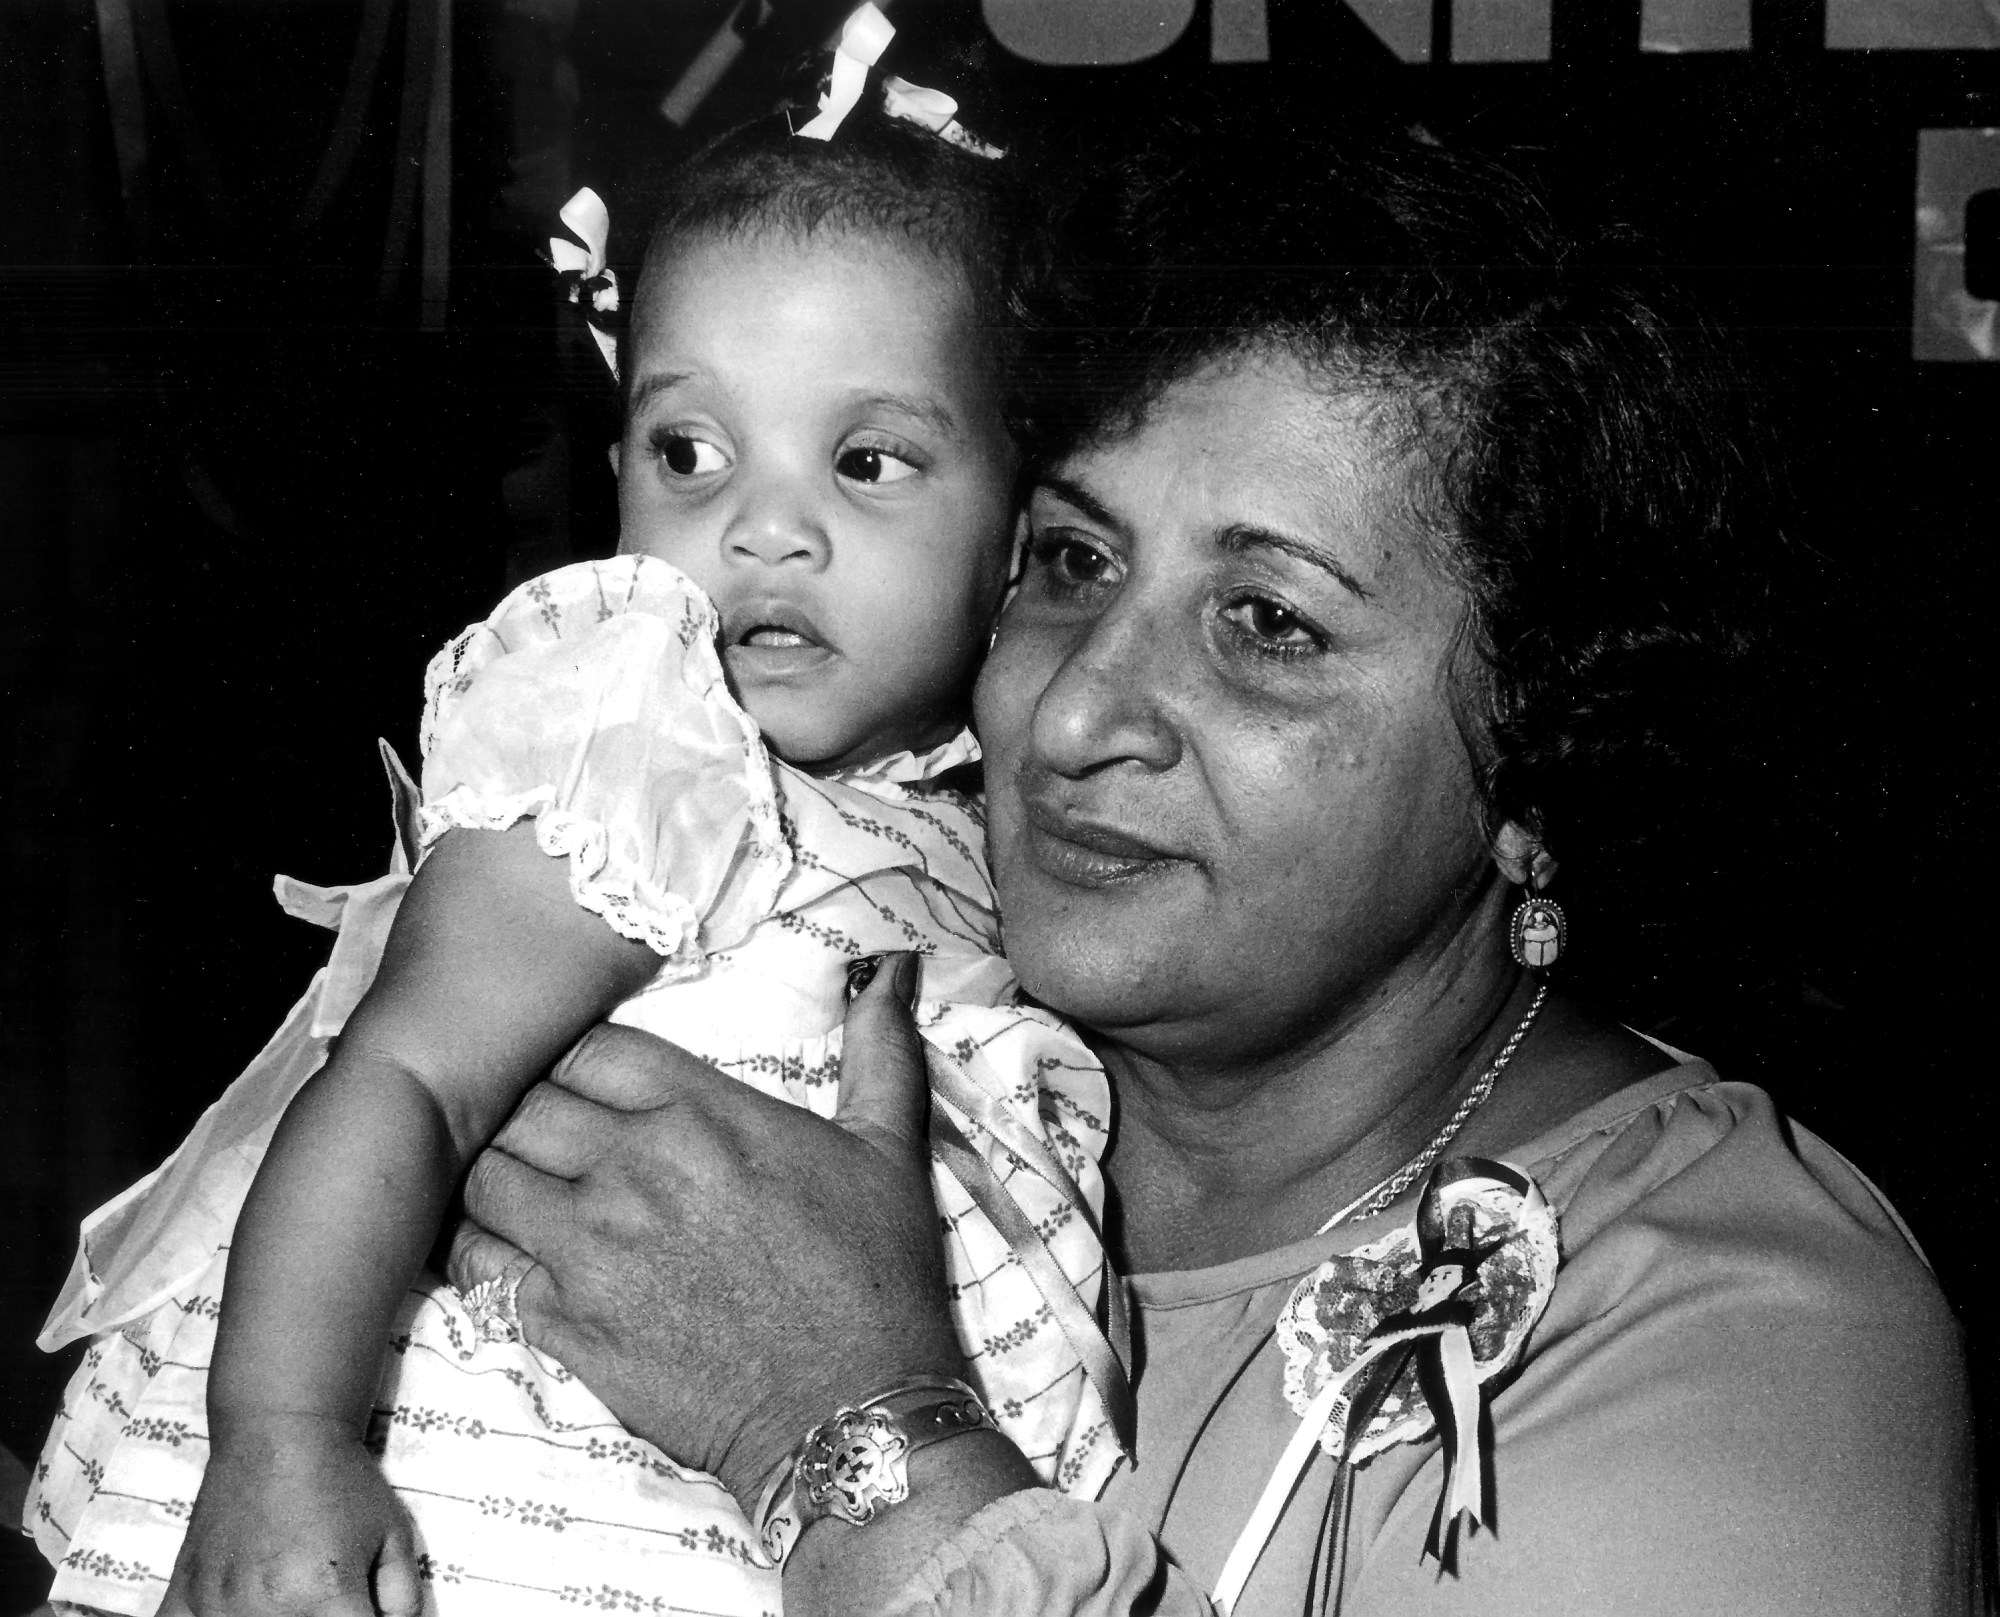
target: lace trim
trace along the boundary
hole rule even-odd
[[[831,777],[845,784],[864,786],[878,784],[913,784],[927,781],[959,765],[977,761],[983,756],[977,741],[970,728],[962,729],[947,742],[921,753],[905,750],[851,770],[836,771]]]
[[[667,962],[669,981],[696,973],[703,964],[700,916],[688,901],[671,891],[642,898],[635,881],[605,872],[610,862],[608,832],[600,822],[554,807],[554,791],[544,788],[503,797],[485,797],[463,786],[418,811],[419,848],[425,852],[450,829],[505,830],[531,815],[535,819],[537,843],[543,853],[568,860],[570,893],[579,906],[603,919],[618,935],[643,943]]]
[[[436,655],[426,669],[421,749],[428,762],[451,710],[486,666],[528,646],[579,638],[616,616],[639,615],[667,623],[684,652],[677,676],[698,699],[729,716],[741,738],[750,830],[742,852],[756,865],[756,877],[741,891],[744,907],[756,914],[768,914],[792,868],[793,854],[781,812],[776,773],[755,723],[729,693],[715,642],[720,625],[714,607],[700,587],[668,562],[641,555],[570,564],[515,588],[484,622],[468,626]],[[510,797],[482,794],[462,785],[419,813],[420,841],[425,848],[451,826],[502,829],[533,813],[543,851],[571,859],[571,889],[579,904],[663,956],[671,967],[666,981],[694,974],[703,958],[700,919],[680,895],[654,888],[660,901],[641,898],[634,883],[599,876],[608,858],[606,831],[596,822],[554,808],[554,792],[543,788]],[[457,797],[468,819],[437,819]],[[968,731],[937,752],[973,743]]]
[[[470,688],[476,670],[467,669],[465,665],[474,643],[489,630],[485,622],[464,629],[435,655],[426,668],[424,680],[424,701],[419,734],[419,757],[427,761],[432,757],[447,705]]]

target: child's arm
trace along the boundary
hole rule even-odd
[[[567,889],[567,861],[541,853],[529,825],[505,832],[451,831],[419,871],[399,911],[377,980],[353,1016],[326,1068],[300,1091],[278,1128],[236,1228],[209,1392],[212,1456],[175,1583],[199,1614],[417,1609],[406,1530],[388,1488],[360,1448],[392,1315],[431,1247],[455,1182],[527,1088],[585,1029],[654,974],[659,959],[577,905]]]

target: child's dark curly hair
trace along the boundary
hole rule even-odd
[[[1379,396],[1408,469],[1413,516],[1470,601],[1454,683],[1461,727],[1478,771],[1489,833],[1511,819],[1531,830],[1564,863],[1563,894],[1655,910],[1663,889],[1648,865],[1702,857],[1674,840],[1679,817],[1728,812],[1709,796],[1719,755],[1728,753],[1780,546],[1747,387],[1718,334],[1619,231],[1566,231],[1534,188],[1501,166],[1404,133],[1343,139],[1272,128],[1267,116],[1255,130],[1165,128],[1152,148],[1101,177],[1072,211],[1074,254],[1051,374],[1070,378],[1041,400],[1043,455],[1131,431],[1161,390],[1211,362],[1266,349],[1300,358],[1331,385]]]
[[[810,109],[782,112],[732,129],[684,157],[649,181],[644,263],[664,263],[679,242],[773,231],[798,239],[850,234],[886,239],[930,255],[962,275],[1003,385],[1014,382],[1025,326],[1043,300],[1037,290],[1051,258],[1045,241],[1051,212],[1039,198],[1030,162],[1016,152],[990,158],[969,152],[917,125],[882,112],[874,81],[830,141],[798,137],[791,130],[810,116]],[[1008,384],[1003,413],[1018,438],[1026,432],[1026,393]],[[634,307],[645,294],[646,271],[640,270],[630,303]]]

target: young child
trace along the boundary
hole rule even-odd
[[[618,450],[621,555],[535,579],[443,652],[429,671],[422,806],[404,805],[422,867],[355,890],[290,889],[291,906],[343,922],[334,958],[290,1023],[163,1170],[97,1215],[44,1345],[95,1335],[38,1471],[29,1524],[58,1568],[57,1606],[150,1614],[180,1561],[180,1593],[199,1613],[542,1612],[581,1604],[639,1611],[776,1612],[779,1580],[723,1488],[630,1435],[561,1365],[510,1340],[505,1288],[480,1313],[423,1269],[460,1176],[528,1087],[589,1025],[606,1016],[668,1037],[768,1093],[832,1113],[848,967],[882,950],[924,952],[924,1028],[943,1103],[992,1176],[936,1177],[961,1336],[995,1416],[1052,1482],[1094,1492],[1119,1458],[1103,1387],[1073,1342],[1104,1298],[1096,1223],[1107,1098],[1101,1074],[1073,1034],[1013,1000],[973,803],[934,782],[976,752],[962,714],[1008,578],[1016,455],[1004,407],[1020,215],[1004,162],[870,109],[825,141],[753,125],[691,160],[650,242],[623,350],[626,421]],[[986,1213],[997,1180],[1045,1246],[1011,1249]]]

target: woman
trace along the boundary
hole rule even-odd
[[[996,1433],[973,1430],[910,1455],[908,1497],[863,1526],[808,1524],[786,1568],[790,1612],[1200,1612],[1300,1417],[1286,1387],[1294,1292],[1411,1221],[1427,1168],[1442,1154],[1516,1164],[1559,1217],[1563,1265],[1518,1367],[1487,1388],[1490,1531],[1460,1533],[1452,1575],[1427,1558],[1447,1461],[1436,1438],[1388,1446],[1350,1471],[1317,1459],[1268,1536],[1238,1612],[1962,1612],[1975,1588],[1968,1412],[1956,1326],[1895,1216],[1838,1155],[1777,1117],[1767,1097],[1640,1038],[1517,964],[1510,925],[1546,955],[1558,862],[1602,875],[1676,795],[1673,734],[1729,677],[1736,611],[1763,563],[1724,374],[1644,277],[1580,257],[1510,177],[1415,141],[1367,152],[1276,147],[1254,172],[1200,141],[1133,172],[1088,211],[1112,237],[1082,295],[1072,410],[1030,501],[1028,559],[979,688],[993,858],[1011,958],[1030,992],[1087,1031],[1115,1086],[1110,1237],[1136,1301],[1133,1460],[1095,1503],[1046,1491]],[[896,997],[915,983],[904,957],[855,1003],[840,1129],[774,1109],[664,1046],[609,1028],[583,1043],[474,1170],[460,1275],[516,1274],[525,1327],[671,1453],[703,1458],[749,1509],[809,1426],[914,1377],[965,1374],[944,1309],[925,1181],[922,1064]]]

